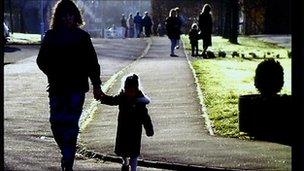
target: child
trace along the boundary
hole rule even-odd
[[[198,27],[196,23],[193,23],[189,32],[189,36],[191,47],[192,52],[192,56],[198,56],[198,39],[199,41]],[[194,53],[195,50],[195,55]]]
[[[146,106],[150,101],[142,92],[139,88],[139,79],[137,75],[134,74],[127,77],[124,83],[124,87],[118,95],[114,96],[103,95],[100,102],[109,105],[118,105],[119,107],[118,122],[116,140],[115,149],[115,153],[120,156],[121,156],[123,160],[122,171],[129,170],[129,162],[131,166],[131,171],[136,171],[137,163],[137,159],[140,153],[141,140],[142,130],[142,124],[146,131],[146,135],[150,137],[154,134],[152,122],[147,110]],[[130,162],[126,159],[130,157]]]

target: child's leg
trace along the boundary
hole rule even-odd
[[[122,165],[129,165],[128,157],[122,157],[123,163],[122,161]]]
[[[131,157],[130,160],[131,171],[136,171],[137,170],[138,158],[139,157]]]
[[[191,52],[193,53],[191,53],[193,57],[194,55],[195,46],[192,42],[191,47]]]
[[[198,53],[198,49],[199,51],[198,46],[198,41],[195,45],[195,48],[196,54],[195,54],[197,57]]]

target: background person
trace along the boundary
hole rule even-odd
[[[153,24],[151,18],[148,13],[146,10],[145,15],[142,20],[142,25],[145,31],[145,33],[146,37],[150,37],[151,33],[151,29]]]
[[[93,90],[94,98],[97,99],[103,94],[100,87],[101,83],[100,76],[100,66],[93,46],[89,34],[83,30],[79,28],[83,23],[82,17],[79,10],[71,0],[62,0],[56,4],[52,20],[51,29],[47,31],[41,45],[37,60],[38,67],[47,76],[48,82],[48,87],[50,111],[50,117],[51,129],[55,140],[60,149],[62,155],[61,166],[63,171],[71,171],[73,167],[76,150],[76,146],[79,129],[78,123],[81,115],[86,93],[89,89],[88,77],[90,79],[93,85]]]
[[[198,56],[198,39],[199,41],[198,27],[196,23],[193,23],[189,32],[189,36],[191,47],[192,56]]]
[[[133,38],[134,36],[134,29],[135,25],[134,24],[134,20],[132,14],[130,14],[128,19],[127,20],[128,33],[128,37]]]
[[[200,33],[200,37],[202,38],[203,42],[203,51],[202,56],[205,57],[206,57],[206,52],[208,47],[212,45],[211,35],[212,33],[212,25],[213,25],[211,13],[211,7],[209,4],[205,4],[202,10],[202,12],[199,16],[198,27],[199,25]]]
[[[122,14],[121,23],[121,25],[123,29],[123,34],[124,38],[127,38],[128,29],[127,24],[127,20],[126,22],[125,16],[126,15]]]
[[[135,30],[135,34],[137,38],[139,38],[141,34],[142,30],[142,15],[141,17],[139,12],[138,11],[135,17],[134,16]]]
[[[170,56],[173,57],[178,57],[175,53],[174,51],[177,44],[178,39],[180,39],[179,24],[178,18],[176,17],[176,13],[175,9],[171,9],[169,13],[169,17],[166,18],[166,22],[165,23],[166,27],[167,35],[171,42],[171,51]]]

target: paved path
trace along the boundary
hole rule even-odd
[[[37,47],[30,51],[21,49],[22,52],[27,51],[28,53],[21,54],[21,52],[17,51],[8,55],[14,64],[5,65],[4,70],[4,125],[5,129],[4,132],[5,170],[28,170],[32,171],[51,170],[59,170],[60,153],[50,131],[48,99],[46,89],[46,78],[38,68],[35,62],[37,52]],[[121,40],[110,40],[98,39],[93,41],[98,55],[102,70],[103,75],[102,80],[105,82],[112,75],[120,70],[127,65],[132,62],[140,55],[147,45],[147,41],[143,39]],[[79,155],[75,165],[75,170],[88,170],[92,171],[97,170],[120,170],[120,165],[115,163],[110,163],[89,159]],[[91,92],[87,94],[88,99],[92,98]],[[151,170],[151,168],[139,168],[142,170]],[[91,100],[86,100],[87,105]],[[34,54],[36,56],[29,56]]]
[[[291,35],[253,35],[250,37],[254,37],[264,41],[274,43],[279,45],[280,46],[288,48],[291,48]]]
[[[165,38],[152,38],[152,45],[146,56],[130,67],[125,73],[136,73],[140,76],[142,85],[146,94],[151,97],[152,103],[148,106],[155,128],[155,137],[149,138],[143,135],[142,146],[142,153],[141,158],[145,160],[158,161],[171,163],[190,164],[212,167],[259,170],[291,170],[291,147],[273,143],[254,141],[247,141],[229,138],[223,138],[215,136],[210,136],[204,126],[204,119],[201,114],[201,108],[198,101],[196,87],[192,73],[182,49],[177,52],[179,56],[178,58],[169,57],[169,41]],[[114,155],[113,152],[115,140],[117,113],[117,107],[108,106],[100,104],[98,109],[93,116],[93,119],[80,135],[82,147],[106,155]],[[116,94],[120,88],[120,81],[117,81],[109,92],[109,94]]]

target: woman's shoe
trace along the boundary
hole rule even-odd
[[[178,55],[174,54],[170,54],[171,57],[178,57]]]

